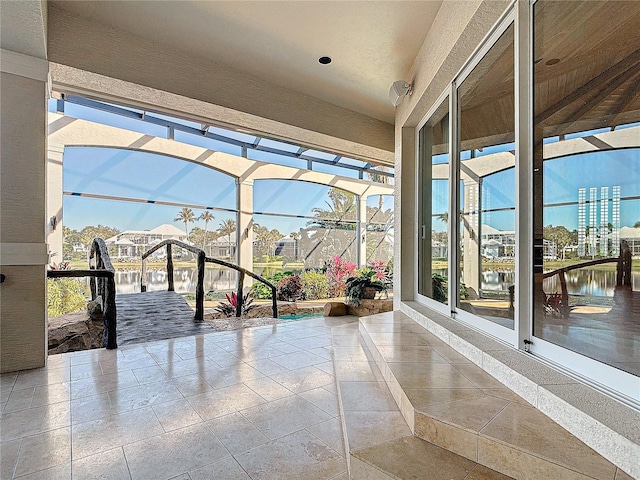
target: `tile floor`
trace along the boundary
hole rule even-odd
[[[127,346],[112,351],[96,350],[51,356],[46,368],[1,375],[0,388],[1,421],[0,425],[1,479],[8,479],[166,479],[348,479],[332,357],[332,327],[358,321],[354,316],[335,319],[314,319],[229,332],[221,332]]]

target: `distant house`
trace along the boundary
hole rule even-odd
[[[105,240],[106,244],[114,254],[114,258],[121,259],[140,258],[145,251],[164,240],[173,239],[186,242],[187,236],[184,231],[171,224],[163,224],[150,230],[127,230]]]
[[[493,258],[511,256],[511,257],[515,255],[515,231],[511,230],[507,231],[498,230],[488,225],[484,224],[481,227],[481,235],[482,255],[486,257]]]
[[[235,231],[228,235],[223,235],[205,247],[205,251],[207,255],[216,258],[234,258],[236,254],[236,233]]]
[[[275,250],[274,255],[298,259],[298,240],[288,237],[283,237],[275,242]]]
[[[627,241],[633,257],[640,257],[640,228],[628,227],[622,227],[619,234],[620,236],[620,241],[625,240]]]

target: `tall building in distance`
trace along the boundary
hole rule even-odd
[[[612,186],[612,197],[609,196],[609,187],[603,186],[600,190],[600,196],[598,200],[598,187],[589,187],[589,199],[587,203],[587,188],[578,188],[578,255],[582,257],[587,256],[618,256],[620,247],[620,186]]]

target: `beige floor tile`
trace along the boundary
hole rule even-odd
[[[450,364],[404,363],[388,363],[389,367],[399,384],[404,388],[475,388],[476,386]]]
[[[103,372],[98,361],[95,363],[91,363],[76,365],[71,365],[70,378],[71,381],[78,380],[85,378],[89,378],[103,375]]]
[[[322,358],[326,361],[331,361],[333,358],[333,347],[331,345],[327,346],[309,349],[308,352],[314,355],[316,355]]]
[[[262,433],[240,413],[236,412],[229,415],[216,418],[205,423],[232,455],[246,451],[268,442],[269,438]]]
[[[128,466],[125,458],[123,449],[120,447],[80,459],[72,461],[73,480],[130,480],[130,476]]]
[[[350,463],[349,480],[398,480],[391,475],[388,474],[368,463],[361,460],[354,456],[350,456]]]
[[[462,364],[458,365],[455,365],[455,369],[462,373],[466,377],[476,386],[480,388],[506,388],[503,384],[487,373],[481,368],[474,364]]]
[[[191,406],[186,399],[180,398],[180,399],[151,406],[164,430],[169,431],[174,430],[198,423],[203,421]]]
[[[309,427],[305,429],[321,440],[326,445],[344,457],[345,453],[344,441],[344,437],[342,428],[342,424],[339,418],[333,418]]]
[[[17,372],[13,372],[7,373],[0,374],[0,392],[9,391],[14,387],[18,374]]]
[[[291,370],[306,367],[325,362],[327,360],[322,357],[304,351],[300,351],[271,358],[274,362]]]
[[[359,346],[334,346],[334,357],[336,361],[350,361],[367,362],[372,360],[363,347]]]
[[[214,479],[235,480],[252,480],[233,457],[227,457],[223,459],[201,468],[190,471],[188,479],[193,480],[210,480]]]
[[[485,395],[481,389],[473,388],[460,389],[446,388],[427,388],[423,389],[405,389],[404,391],[414,408],[419,409],[432,405],[442,403],[446,403],[462,399]]]
[[[377,348],[386,362],[419,362],[442,363],[449,363],[431,347],[424,345],[394,345],[390,346],[381,346]]]
[[[485,395],[462,399],[447,403],[441,403],[427,406],[421,409],[424,414],[430,417],[474,432],[478,432],[500,413],[507,405],[509,401],[493,396]]]
[[[290,341],[294,343],[282,341],[274,343],[273,342],[273,346],[284,353],[287,354],[298,352],[302,350],[301,348],[297,346],[297,341],[295,338]]]
[[[294,370],[284,373],[272,375],[271,378],[285,387],[295,393],[299,393],[334,383],[334,376],[322,371],[312,366]]]
[[[399,333],[368,333],[370,339],[374,342],[376,346],[382,346],[399,345],[405,346],[428,345],[428,342],[419,335],[411,333],[397,332]]]
[[[124,446],[124,450],[132,480],[156,480],[169,479],[188,471],[207,465],[228,455],[227,450],[205,424],[191,426],[153,437]]]
[[[167,376],[171,378],[194,374],[202,374],[207,371],[214,371],[219,369],[220,367],[215,361],[205,357],[199,357],[194,359],[180,360],[159,364],[160,368],[164,371]]]
[[[398,478],[404,479],[409,478],[425,478],[425,473],[429,472],[428,479],[433,480],[464,480],[477,464],[467,459],[415,437],[405,437],[400,439],[353,452],[355,457],[374,465]]]
[[[275,439],[312,425],[328,420],[331,416],[315,406],[300,396],[295,395],[254,407],[242,410],[242,415],[260,430],[264,434],[271,439]]]
[[[337,387],[334,381],[331,383],[320,387],[328,391],[333,394],[337,395],[338,394]]]
[[[512,480],[510,476],[505,475],[482,465],[478,464],[466,478],[465,476],[465,480]]]
[[[554,463],[541,460],[541,458],[524,452],[523,451],[479,436],[478,443],[478,459],[481,464],[514,478],[533,479],[537,478],[544,479],[583,480],[591,480],[592,478]],[[603,478],[614,478],[608,476]]]
[[[170,377],[166,373],[160,366],[156,364],[156,365],[140,368],[136,368],[132,370],[133,374],[141,385],[143,384],[152,383],[160,381],[167,381]]]
[[[95,377],[87,378],[71,382],[71,399],[76,399],[85,396],[90,396],[115,390],[140,385],[131,370],[126,370]]]
[[[49,431],[23,439],[15,471],[15,476],[17,477],[53,467],[62,464],[67,463],[71,461],[71,431],[69,427]]]
[[[32,408],[2,415],[2,427],[0,431],[0,440],[3,442],[27,436],[34,435],[47,431],[71,425],[71,419],[69,402],[60,402],[60,403],[39,407]]]
[[[504,387],[505,388],[483,388],[482,392],[486,394],[501,398],[521,404],[527,406],[531,407],[532,405],[514,392],[508,388]]]
[[[27,388],[33,388],[39,386],[66,382],[70,382],[70,367],[65,367],[61,368],[42,368],[20,371],[13,387],[14,390],[19,390]]]
[[[31,405],[33,407],[42,406],[62,402],[69,401],[70,397],[70,383],[64,382],[65,383],[60,383],[44,386],[35,387],[34,393]]]
[[[191,374],[183,376],[171,378],[170,382],[175,385],[182,395],[186,397],[214,390],[214,389],[205,379],[203,375],[197,374]]]
[[[318,348],[332,346],[332,338],[330,334],[328,335],[322,335],[306,338],[301,339],[295,342],[295,346],[304,350],[307,351]]]
[[[263,359],[279,357],[286,354],[285,352],[272,346],[260,346],[258,347],[244,346],[241,348],[230,352],[245,362]]]
[[[315,479],[328,479],[346,471],[346,461],[337,453],[325,445],[308,432],[302,430],[270,442],[236,456],[238,462],[253,480],[271,480],[275,479],[284,480]]]
[[[84,397],[73,400],[70,403],[72,424],[82,423],[109,416],[114,413],[111,407],[111,403],[107,393],[97,395]]]
[[[5,414],[31,408],[31,406],[35,390],[35,386],[34,388],[27,388],[19,390],[13,390],[10,394],[2,410],[2,413]]]
[[[350,335],[334,335],[332,338],[332,344],[334,347],[349,346],[360,346],[360,340],[359,335],[355,334]]]
[[[340,381],[339,385],[342,402],[344,412],[355,411],[397,411],[398,407],[385,382],[348,382]]]
[[[225,415],[253,406],[265,403],[265,399],[243,384],[240,384],[218,389],[189,397],[187,399],[193,408],[200,416],[204,420],[209,420],[213,418]]]
[[[339,381],[384,381],[383,377],[375,363],[366,361],[336,361],[335,364],[336,375]]]
[[[12,440],[14,441],[5,442],[0,445],[0,478],[5,479],[9,479],[13,478],[14,471],[17,463],[20,447],[21,440]]]
[[[305,399],[333,417],[336,417],[340,415],[337,394],[330,392],[324,387],[320,387],[315,389],[310,390],[300,393],[299,396]]]
[[[212,354],[208,357],[221,367],[226,367],[230,366],[237,365],[244,362],[236,356],[232,354],[221,349],[219,352]]]
[[[448,362],[452,364],[472,364],[472,361],[463,355],[447,345],[442,342],[442,345],[432,345],[433,349]]]
[[[425,440],[471,460],[477,461],[477,449],[478,437],[477,433],[437,420],[425,415],[416,412],[415,419],[415,435]]]
[[[263,377],[265,375],[245,363],[240,364],[234,365],[214,370],[205,371],[203,375],[206,380],[214,389],[238,384],[247,381]]]
[[[625,472],[618,468],[616,472],[615,480],[633,480],[633,477],[632,477]]]
[[[165,433],[151,408],[145,408],[120,414],[116,414],[96,420],[79,424],[73,425],[72,434],[73,458],[75,460],[147,438],[151,436]]]
[[[586,475],[591,475],[597,478],[613,478],[615,471],[615,467],[564,429],[540,412],[534,408],[511,403],[481,431],[481,436],[500,441],[524,452],[541,457]]]
[[[173,384],[166,382],[158,382],[129,388],[113,390],[108,393],[114,413],[120,413],[145,407],[173,400],[182,399],[183,395],[180,392]]]
[[[394,412],[351,412],[345,416],[346,431],[350,450],[359,449],[407,436],[411,435],[411,431],[407,425],[401,413],[398,411]]]
[[[331,360],[323,363],[317,364],[313,366],[331,375],[335,375],[335,367],[334,362]]]
[[[276,400],[293,394],[293,393],[274,380],[268,377],[264,377],[253,380],[246,381],[244,384],[252,390],[268,401]]]
[[[102,360],[99,363],[103,374],[112,373],[117,371],[130,370],[132,369],[157,365],[157,361],[152,356],[147,354],[148,355],[139,355],[132,359],[120,356]]]
[[[267,376],[271,376],[276,374],[283,373],[290,371],[289,369],[272,361],[271,359],[261,359],[259,360],[246,362],[248,365]]]
[[[71,466],[71,462],[67,462],[48,469],[39,471],[34,473],[19,477],[19,480],[72,480]]]

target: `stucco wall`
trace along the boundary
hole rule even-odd
[[[186,52],[174,51],[126,33],[99,25],[50,5],[48,24],[48,57],[50,61],[188,97],[287,124],[391,152],[394,144],[393,126],[387,123],[282,87],[264,82],[256,78],[202,58],[197,58]]]
[[[2,208],[0,216],[0,264],[6,280],[0,287],[0,368],[1,372],[44,366],[46,359],[46,338],[45,245],[45,108],[46,82],[2,72],[0,80],[0,121],[2,125],[0,165],[0,204]],[[22,254],[32,250],[36,255]]]
[[[394,245],[396,262],[395,278],[400,280],[394,287],[394,308],[400,309],[400,301],[414,298],[417,282],[417,253],[416,248],[419,230],[417,215],[416,178],[417,132],[415,128],[479,46],[512,2],[508,0],[474,0],[466,1],[444,2],[416,58],[407,78],[413,85],[413,94],[405,99],[396,111],[395,140],[395,228],[396,236]]]

